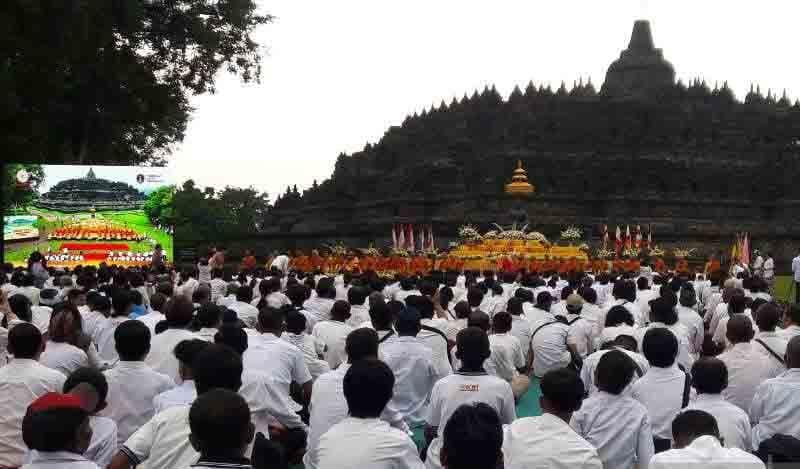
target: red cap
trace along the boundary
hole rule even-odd
[[[50,392],[41,396],[30,404],[29,410],[33,412],[38,412],[59,409],[80,409],[85,410],[83,403],[79,397],[75,395]]]

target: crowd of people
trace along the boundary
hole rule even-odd
[[[667,468],[707,464],[713,467],[762,468],[767,461],[800,461],[800,306],[775,302],[763,277],[743,272],[732,278],[715,269],[708,276],[655,272],[644,263],[638,270],[592,273],[435,271],[384,278],[373,271],[330,275],[293,269],[290,258],[281,255],[262,268],[251,254],[234,268],[221,248],[193,266],[177,270],[161,262],[143,268],[112,265],[55,270],[38,254],[24,268],[4,266],[0,278],[0,347],[8,352],[0,362],[0,468],[282,468],[301,463],[308,469],[380,468],[476,469],[497,468]],[[518,417],[517,404],[536,390],[542,414]]]

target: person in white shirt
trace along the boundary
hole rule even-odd
[[[678,348],[677,363],[686,370],[691,369],[694,359],[690,352],[689,334],[687,328],[679,322],[677,313],[675,309],[676,299],[674,294],[670,293],[651,302],[651,315],[652,322],[645,328],[639,330],[637,338],[641,350],[643,346],[643,338],[646,333],[653,329],[660,328],[667,329],[674,335],[678,342]]]
[[[187,468],[198,460],[199,455],[192,445],[189,437],[191,433],[189,419],[191,406],[177,406],[168,409],[154,416],[129,437],[114,457],[108,469],[129,469],[142,464],[152,468]],[[235,392],[241,388],[243,368],[241,358],[232,348],[210,343],[198,356],[193,370],[198,398],[214,388],[219,388]]]
[[[41,364],[60,372],[67,376],[79,368],[89,366],[89,359],[87,353],[75,345],[81,342],[80,314],[74,306],[63,302],[57,307],[51,319],[51,324],[49,328],[49,338],[44,351],[39,360]],[[91,347],[92,345],[84,341],[85,347]]]
[[[334,369],[342,363],[346,361],[345,350],[345,342],[347,335],[354,329],[346,323],[350,316],[350,307],[349,303],[343,300],[337,300],[332,307],[330,320],[321,321],[316,323],[312,331],[312,336],[321,343],[324,344],[324,357],[331,369]]]
[[[590,355],[584,360],[580,372],[581,379],[589,396],[599,391],[594,383],[595,371],[598,363],[602,356],[610,350],[620,350],[633,360],[635,367],[635,372],[631,384],[634,383],[646,373],[649,368],[649,364],[643,355],[637,353],[638,347],[637,341],[632,336],[620,335],[613,342],[609,342],[604,345],[605,348],[597,351]],[[623,392],[629,394],[630,387]]]
[[[464,404],[454,411],[444,428],[442,439],[442,447],[439,461],[443,468],[450,469],[494,468],[503,466],[503,426],[497,413],[490,405],[480,402],[472,404]]]
[[[275,308],[280,308],[284,306],[292,304],[290,300],[285,294],[281,293],[281,279],[276,276],[260,281],[258,288],[260,294],[259,297],[254,297],[251,304],[260,310],[262,307],[269,306]]]
[[[503,461],[506,469],[523,469],[531,467],[545,467],[555,469],[601,469],[603,465],[595,448],[575,432],[569,425],[572,414],[580,408],[584,394],[584,385],[575,373],[565,368],[546,373],[540,382],[541,394],[539,401],[542,412],[542,416],[522,418],[505,427],[503,442]]]
[[[693,358],[698,356],[702,353],[705,334],[703,319],[695,308],[697,304],[697,299],[695,289],[689,285],[685,285],[680,289],[679,303],[676,309],[678,320],[686,329],[688,333],[689,347],[689,353]]]
[[[763,266],[763,278],[766,283],[767,287],[767,291],[772,294],[774,292],[775,270],[775,266],[773,257],[771,252],[768,252],[766,259]]]
[[[597,366],[595,375],[598,392],[586,399],[580,409],[573,414],[570,425],[580,435],[596,448],[605,468],[631,468],[636,464],[639,468],[646,469],[649,461],[654,453],[651,425],[646,408],[636,400],[623,394],[635,374],[635,363],[620,350],[610,350],[602,356]]]
[[[426,415],[427,405],[434,383],[444,375],[438,375],[433,363],[433,355],[430,349],[416,337],[420,330],[421,325],[419,312],[413,308],[409,307],[400,311],[395,321],[397,336],[393,336],[381,343],[380,348],[380,356],[393,372],[396,379],[391,402],[391,406],[399,411],[408,425],[414,427],[423,423]]]
[[[349,289],[347,293],[347,300],[351,307],[350,314],[351,314],[347,321],[347,324],[354,328],[358,327],[365,322],[370,321],[369,313],[369,309],[366,303],[368,292],[365,288],[358,286],[354,286]]]
[[[449,356],[450,345],[445,332],[448,325],[448,321],[440,316],[446,314],[442,308],[438,308],[440,317],[434,317],[434,302],[429,296],[410,296],[405,299],[408,306],[417,310],[421,316],[420,325],[421,329],[417,335],[417,339],[425,345],[431,350],[434,368],[436,372],[437,376],[445,376],[452,373],[452,367]]]
[[[155,336],[155,327],[160,322],[166,320],[166,316],[160,311],[163,311],[168,299],[164,294],[156,292],[150,298],[150,310],[145,314],[136,318],[138,320],[145,324],[151,332],[151,336]]]
[[[568,347],[568,339],[570,327],[562,316],[541,324],[533,330],[531,340],[529,358],[530,368],[536,377],[540,377],[549,371],[568,366],[572,356]]]
[[[632,281],[626,280],[619,280],[614,285],[612,292],[614,299],[608,308],[619,305],[625,307],[632,315],[637,326],[641,327],[647,324],[647,318],[636,303],[636,286]]]
[[[624,306],[618,305],[610,308],[603,318],[604,322],[600,324],[600,328],[596,340],[596,348],[601,349],[604,344],[615,341],[617,337],[623,335],[632,337],[636,339],[639,335],[639,328],[636,327],[634,319],[631,313]],[[638,349],[638,339],[637,341],[637,351]]]
[[[449,343],[455,343],[458,332],[459,332],[467,327],[469,317],[472,312],[468,302],[464,301],[460,301],[454,305],[453,309],[456,319],[449,321],[445,331],[444,331]]]
[[[583,298],[577,294],[571,294],[566,301],[566,307],[567,313],[565,317],[569,330],[567,343],[571,350],[573,355],[584,358],[589,354],[594,351],[593,334],[595,327],[595,323],[582,315],[584,304]]]
[[[394,293],[392,298],[393,300],[401,302],[405,305],[405,300],[408,296],[417,295],[421,294],[417,287],[417,282],[416,277],[411,276],[401,278],[400,283],[400,289]]]
[[[650,288],[649,280],[645,277],[639,277],[636,282],[637,288],[635,305],[641,310],[646,323],[649,322],[650,305],[648,304],[653,300],[659,296],[657,291]]]
[[[785,366],[784,359],[788,342],[789,340],[776,333],[776,329],[781,319],[781,312],[777,304],[773,303],[767,303],[760,306],[755,313],[755,321],[759,331],[755,336],[753,341],[756,348],[760,348],[767,356],[772,365],[779,368]]]
[[[349,361],[338,368],[321,376],[314,384],[309,407],[309,430],[305,454],[302,461],[307,469],[317,469],[319,460],[317,452],[320,438],[325,433],[335,424],[347,418],[348,414],[348,407],[343,392],[343,383],[344,377],[352,364],[365,360],[378,360],[378,335],[374,330],[367,328],[360,328],[350,333],[347,338],[346,348]],[[381,419],[398,429],[408,432],[408,427],[404,422],[402,416],[388,404],[381,415]]]
[[[145,364],[144,360],[150,348],[150,334],[146,326],[138,321],[129,321],[120,325],[115,332],[115,342],[120,360],[113,368],[104,372],[109,387],[108,405],[100,414],[115,421],[118,428],[119,441],[123,442],[154,415],[154,397],[174,387],[175,384],[171,378],[155,371]]]
[[[0,368],[0,467],[18,467],[22,464],[27,447],[23,440],[22,423],[29,404],[47,393],[60,392],[66,379],[63,374],[37,362],[44,349],[44,344],[41,332],[31,323],[19,323],[10,329],[8,335],[8,352],[15,357],[11,362]]]
[[[523,308],[524,300],[516,296],[509,299],[507,305],[507,312],[512,316],[512,324],[510,334],[517,338],[522,348],[524,363],[528,362],[532,330],[530,324],[525,316]],[[519,290],[529,293],[525,290]]]
[[[253,300],[253,295],[252,288],[246,285],[237,288],[236,301],[228,305],[228,309],[235,311],[239,319],[249,328],[256,328],[258,321],[258,317],[259,309],[255,306],[251,304]]]
[[[712,338],[715,344],[722,348],[727,349],[730,344],[726,340],[727,326],[730,319],[735,315],[742,315],[747,317],[752,321],[752,315],[751,310],[747,308],[746,299],[743,290],[738,289],[733,292],[728,301],[727,305],[723,304],[720,305],[714,319],[717,319],[715,329],[710,329],[713,334]],[[714,327],[714,320],[712,319],[711,327]],[[723,306],[727,307],[723,310]]]
[[[442,434],[453,414],[464,404],[485,403],[499,415],[502,424],[510,424],[516,417],[513,393],[510,384],[498,377],[487,374],[484,368],[484,364],[490,356],[489,338],[480,327],[469,327],[459,332],[457,339],[456,355],[462,364],[457,372],[436,382],[432,391],[425,435],[430,444],[428,448],[425,464],[428,469],[438,469],[442,467],[441,454],[443,444]]]
[[[270,265],[270,269],[274,267],[278,269],[284,275],[288,273],[289,269],[289,264],[290,260],[287,254],[284,252],[277,256],[273,259]]]
[[[535,330],[540,326],[553,320],[555,316],[551,312],[553,298],[548,291],[541,291],[536,298],[536,304],[532,306],[528,303],[523,304],[523,309],[533,331]]]
[[[720,432],[725,447],[741,449],[748,452],[752,449],[751,438],[751,427],[747,413],[738,407],[726,401],[722,394],[728,383],[728,372],[724,363],[720,359],[709,357],[703,357],[694,364],[692,370],[692,384],[697,392],[695,400],[690,403],[687,409],[701,410],[710,414],[716,419]]]
[[[691,468],[700,467],[712,469],[764,469],[765,465],[760,459],[744,450],[733,447],[724,447],[715,418],[710,414],[701,410],[692,409],[684,412],[677,416],[672,424],[672,432],[676,448],[656,455],[650,461],[649,468],[654,469]]]
[[[798,255],[792,260],[791,267],[792,272],[793,276],[793,280],[795,285],[795,304],[800,303],[800,249],[798,249]]]
[[[194,305],[190,300],[182,296],[176,296],[171,301],[166,313],[167,329],[152,337],[149,353],[144,361],[154,371],[167,375],[176,383],[180,382],[178,362],[173,353],[176,345],[182,341],[198,338],[198,336],[188,330],[193,318]]]
[[[23,438],[33,454],[30,462],[22,466],[23,469],[40,469],[56,467],[67,469],[99,469],[99,466],[85,457],[85,453],[90,444],[92,433],[90,425],[90,409],[97,403],[96,393],[92,391],[92,396],[80,396],[72,394],[47,393],[31,403],[27,410],[22,426]]]
[[[596,349],[595,348],[597,338],[604,325],[604,324],[600,322],[604,315],[602,308],[596,304],[598,300],[597,293],[595,289],[590,286],[586,286],[579,289],[578,293],[584,301],[581,311],[581,316],[590,322],[592,326],[591,334],[592,344],[592,350]]]
[[[201,339],[184,340],[175,346],[174,354],[179,363],[179,373],[181,380],[181,384],[176,387],[163,392],[157,395],[153,399],[154,414],[157,414],[171,407],[191,405],[197,396],[193,375],[193,362],[197,357],[209,344],[209,342]]]
[[[631,396],[642,404],[647,410],[652,429],[655,452],[662,452],[668,450],[671,445],[671,424],[676,415],[689,404],[691,387],[689,374],[679,369],[676,363],[676,358],[678,354],[678,342],[674,334],[667,329],[661,328],[648,329],[644,336],[642,348],[650,366],[647,372],[631,386]]]
[[[784,313],[783,323],[784,328],[777,331],[777,334],[788,341],[797,336],[800,336],[800,304],[796,304],[788,306]]]
[[[519,400],[527,391],[530,386],[530,379],[525,374],[526,363],[519,340],[510,333],[512,325],[511,315],[506,312],[498,312],[492,320],[492,328],[493,332],[489,337],[491,352],[490,360],[493,362],[496,375],[511,384],[515,400]]]
[[[759,385],[753,398],[749,411],[750,420],[754,423],[753,432],[753,448],[759,450],[765,441],[776,435],[786,435],[800,440],[800,337],[794,337],[788,344],[786,354],[786,363],[788,370],[777,377],[767,380]]]
[[[423,464],[419,458],[416,446],[407,434],[390,426],[379,418],[392,397],[395,379],[391,369],[380,360],[360,360],[350,366],[343,379],[343,390],[347,403],[349,416],[331,427],[320,439],[317,447],[318,469],[365,468],[388,469],[423,468]]]
[[[211,279],[209,283],[211,291],[211,302],[217,303],[219,299],[225,296],[227,292],[228,283],[223,279],[224,273],[222,269],[215,269],[211,271]]]
[[[774,366],[764,352],[755,348],[760,346],[751,342],[754,335],[752,324],[749,318],[743,315],[736,315],[727,324],[727,337],[732,346],[717,357],[724,362],[728,370],[728,386],[723,392],[723,396],[730,402],[747,412],[750,408],[756,388],[767,379],[776,377],[784,370],[783,366]]]
[[[304,310],[311,314],[314,319],[313,323],[329,319],[336,296],[336,290],[334,286],[334,280],[328,277],[324,277],[318,281],[315,290],[316,296],[305,301],[304,305]]]
[[[223,318],[223,310],[217,305],[213,303],[205,303],[197,310],[194,323],[195,329],[200,328],[194,332],[200,339],[209,342],[213,342],[219,327],[221,326]]]
[[[114,340],[114,334],[117,327],[122,323],[128,320],[130,314],[133,307],[133,299],[128,291],[124,290],[119,290],[112,296],[112,307],[111,316],[97,322],[92,339],[97,346],[100,357],[107,362],[115,362],[118,358],[116,351]]]
[[[330,367],[323,357],[325,345],[313,336],[305,332],[306,326],[306,317],[298,311],[293,310],[286,313],[286,330],[282,333],[281,338],[296,347],[302,352],[305,361],[313,380],[330,371]]]
[[[182,270],[180,274],[180,279],[175,292],[176,296],[182,296],[187,299],[191,300],[195,290],[199,285],[197,278],[197,267],[189,267]]]
[[[251,413],[248,404],[242,396],[230,390],[222,389],[212,389],[201,396],[191,404],[188,419],[191,433],[189,439],[193,447],[199,454],[198,460],[191,468],[200,468],[250,469],[254,466],[259,467],[257,459],[261,454],[259,444],[255,444],[253,450],[254,460],[252,465],[245,455],[255,436],[255,428],[251,420]],[[268,443],[262,435],[259,440]]]

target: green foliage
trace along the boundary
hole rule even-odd
[[[216,73],[221,69],[240,76],[244,81],[257,80],[260,72],[258,45],[251,39],[255,28],[270,21],[272,17],[258,13],[255,0],[111,0],[97,1],[75,0],[3,0],[0,4],[0,74],[0,123],[4,123],[0,143],[3,153],[24,162],[71,163],[160,163],[172,144],[182,139],[190,112],[189,95],[214,91]]]
[[[24,208],[31,203],[36,196],[38,188],[44,180],[44,171],[41,165],[35,164],[4,164],[2,184],[2,197],[5,213],[18,213],[24,211]],[[25,169],[31,176],[29,184],[29,188],[18,186],[16,175],[20,169]]]
[[[157,189],[149,194],[145,203],[144,208],[145,213],[153,224],[159,224],[165,226],[171,226],[174,222],[172,203],[175,190],[175,186],[165,186]]]
[[[195,240],[209,240],[218,241],[255,233],[259,230],[261,222],[265,217],[269,209],[269,199],[267,193],[260,193],[252,188],[239,188],[227,187],[221,191],[216,191],[208,186],[202,190],[195,186],[194,181],[188,180],[183,184],[182,188],[176,191],[173,198],[173,209],[176,234],[180,239]]]

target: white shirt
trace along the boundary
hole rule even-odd
[[[362,468],[379,469],[402,469],[411,468],[420,469],[424,466],[419,457],[417,448],[411,438],[403,432],[391,427],[381,419],[361,419],[349,417],[331,427],[320,439],[317,451],[319,458],[318,468],[323,469]]]
[[[125,441],[124,445],[120,449],[137,467],[146,461],[146,468],[177,468],[188,467],[197,461],[199,455],[189,442],[190,429],[188,419],[191,406],[180,406],[170,408],[154,416]]]
[[[209,284],[211,291],[211,301],[215,303],[217,302],[217,300],[225,296],[227,291],[228,283],[220,278],[214,278],[210,280]]]
[[[651,322],[647,327],[639,330],[637,339],[640,352],[643,352],[643,347],[644,337],[649,329],[658,328],[663,328],[669,330],[676,337],[678,344],[678,355],[675,361],[689,371],[694,363],[694,359],[690,352],[689,334],[687,328],[679,322],[669,325],[659,322]]]
[[[800,369],[793,368],[777,377],[766,381],[757,388],[749,412],[750,419],[755,425],[753,429],[753,449],[757,449],[761,442],[777,434],[786,434],[800,439]]]
[[[603,465],[595,448],[574,431],[567,423],[552,414],[545,413],[540,416],[523,418],[517,420],[504,428],[503,449],[505,469],[526,469],[530,468],[553,469],[602,469]]]
[[[313,337],[325,345],[324,357],[332,370],[347,360],[345,348],[346,338],[353,329],[352,327],[343,322],[331,320],[316,323],[312,332]]]
[[[32,318],[31,322],[44,334],[48,332],[50,319],[52,314],[52,308],[45,306],[32,306],[31,309],[32,314]]]
[[[519,340],[509,333],[503,333],[499,334],[492,334],[488,336],[491,352],[490,359],[493,363],[494,373],[499,377],[510,383],[514,376],[519,374],[517,370],[524,367],[526,363]]]
[[[282,254],[275,257],[271,263],[270,268],[275,267],[283,273],[287,273],[289,266],[289,260],[288,256]]]
[[[698,468],[711,469],[762,469],[766,466],[755,456],[737,448],[726,448],[722,446],[717,438],[709,435],[704,435],[695,439],[690,445],[681,449],[673,449],[654,455],[650,462],[650,469],[694,469]]]
[[[150,329],[151,335],[151,341],[155,334],[155,328],[158,323],[162,321],[166,320],[166,316],[159,311],[151,310],[147,314],[140,316],[136,319],[142,322]]]
[[[330,314],[332,307],[336,300],[328,298],[323,298],[315,296],[306,300],[303,306],[306,311],[312,314],[315,318],[315,322],[323,321],[330,319]]]
[[[153,399],[154,414],[157,414],[171,407],[191,405],[197,396],[194,380],[187,380],[182,382],[179,386],[173,388],[156,395]]]
[[[130,319],[125,316],[112,317],[104,318],[97,322],[92,339],[97,346],[100,357],[104,360],[111,362],[118,360],[118,355],[115,346],[114,334],[118,325]]]
[[[350,316],[346,322],[349,325],[354,328],[358,327],[363,323],[370,320],[369,311],[369,307],[364,304],[360,305],[351,305]]]
[[[226,306],[231,310],[235,311],[239,319],[249,328],[255,328],[258,324],[258,317],[259,311],[255,306],[238,300]]]
[[[534,333],[531,340],[531,346],[533,354],[533,371],[536,377],[541,377],[549,371],[560,368],[566,367],[571,361],[571,356],[567,348],[567,339],[569,332],[569,326],[559,322],[554,322],[551,324],[539,327],[537,332],[534,328]]]
[[[468,319],[466,318],[461,318],[448,321],[448,325],[445,331],[444,331],[449,341],[454,342],[456,341],[458,332],[459,332],[467,327]]]
[[[589,319],[579,315],[568,314],[566,318],[569,326],[568,343],[575,345],[578,353],[581,357],[585,357],[594,350],[594,345],[592,336],[595,328],[595,323]]]
[[[448,358],[448,343],[445,337],[435,332],[422,329],[417,335],[418,339],[431,350],[434,368],[438,377],[442,377],[452,373],[452,367]],[[434,328],[445,334],[448,324],[447,320],[439,318],[427,319],[421,319],[421,325]]]
[[[115,367],[104,372],[109,386],[107,402],[108,406],[102,411],[102,415],[111,418],[117,423],[119,435],[119,441],[123,442],[154,415],[153,398],[159,394],[174,387],[175,384],[170,377],[154,371],[143,362],[119,361]]]
[[[434,384],[440,376],[436,372],[433,363],[433,357],[430,349],[416,337],[394,335],[379,345],[379,352],[383,361],[391,368],[395,376],[394,392],[390,404],[402,414],[406,422],[411,425],[424,421],[429,397]]]
[[[528,303],[523,303],[523,311],[531,326],[532,331],[534,331],[540,326],[546,323],[554,320],[555,316],[548,311],[538,308]]]
[[[599,390],[594,383],[595,370],[600,358],[610,350],[599,350],[585,358],[580,373],[581,380],[583,381],[586,392],[591,395]],[[631,389],[631,385],[640,378],[639,371],[642,376],[649,370],[649,364],[643,355],[633,352],[620,347],[615,347],[612,349],[621,351],[630,357],[637,364],[639,369],[634,374],[632,382],[622,394],[628,394]]]
[[[640,290],[637,289],[636,294],[636,299],[635,304],[640,310],[644,319],[644,325],[649,321],[649,316],[651,309],[649,302],[655,299],[659,296],[659,292],[650,289]]]
[[[603,327],[596,341],[596,347],[599,348],[604,344],[615,340],[619,335],[626,335],[632,337],[637,340],[638,345],[638,338],[640,334],[640,328],[634,326],[630,326],[626,324],[623,324],[618,326]]]
[[[96,463],[87,459],[84,455],[64,451],[52,452],[38,452],[38,450],[29,463],[25,464],[21,469],[52,469],[56,468],[61,469],[101,469]]]
[[[775,367],[784,367],[784,364],[780,361],[763,346],[765,345],[774,353],[783,358],[785,357],[788,341],[788,340],[780,335],[776,332],[759,332],[755,337],[753,341],[754,348],[766,353],[765,354]],[[764,345],[756,341],[760,340]]]
[[[338,368],[321,376],[314,383],[309,410],[310,414],[306,450],[303,460],[306,469],[317,469],[319,458],[317,451],[320,438],[334,425],[348,417],[348,408],[343,391],[343,379],[351,364],[345,363]],[[403,430],[409,429],[403,420],[403,416],[390,405],[386,406],[381,418],[396,428]]]
[[[799,255],[792,260],[792,267],[793,277],[795,282],[800,282],[800,255]]]
[[[630,397],[612,395],[603,391],[599,391],[583,402],[581,409],[574,413],[570,425],[580,435],[596,448],[606,468],[630,468],[637,464],[640,469],[646,469],[654,450],[650,421],[645,407],[636,400]]]
[[[796,336],[800,335],[800,326],[793,324],[783,329],[780,329],[776,331],[779,336],[789,341]]]
[[[80,368],[89,366],[89,360],[87,355],[84,351],[77,347],[65,342],[59,342],[47,341],[45,350],[40,357],[39,362],[43,365],[60,372],[68,377],[74,371]]]
[[[702,351],[705,332],[703,318],[694,309],[680,305],[677,305],[676,311],[680,323],[686,328],[689,345],[689,351],[692,356],[698,356]]]
[[[295,346],[282,340],[270,333],[267,333],[255,336],[249,336],[249,345],[243,356],[243,362],[245,370],[253,370],[264,374],[275,380],[282,388],[285,395],[290,395],[290,386],[293,381],[301,385],[311,380],[311,376],[305,363],[303,353]]]
[[[326,360],[319,359],[319,356],[323,355],[325,346],[324,344],[314,337],[306,333],[296,334],[288,332],[283,332],[281,338],[299,349],[303,354],[304,359],[311,375],[314,380],[331,369]]]
[[[687,410],[691,409],[704,411],[710,414],[716,419],[721,437],[723,438],[725,446],[730,448],[735,447],[746,451],[750,451],[752,447],[751,440],[751,428],[749,419],[747,413],[738,407],[726,401],[721,394],[699,394],[692,403],[687,406]]]
[[[684,391],[687,384],[687,375],[675,365],[669,368],[652,367],[639,379],[631,387],[631,396],[642,404],[647,410],[652,429],[653,437],[663,439],[672,440],[672,422],[682,408]]]
[[[525,363],[527,363],[530,347],[532,333],[532,329],[528,320],[524,315],[512,315],[512,327],[510,334],[518,339],[522,350]]]
[[[768,280],[774,278],[774,260],[770,257],[768,257],[764,263],[763,267],[764,269],[764,278]]]
[[[151,342],[151,348],[149,353],[144,362],[155,371],[167,375],[176,383],[180,383],[179,366],[178,361],[174,354],[174,349],[177,344],[185,340],[200,339],[197,335],[185,329],[174,329],[170,328],[152,337]]]
[[[736,405],[746,412],[749,410],[756,388],[767,379],[775,377],[782,373],[781,368],[771,365],[771,361],[765,357],[763,352],[757,350],[758,345],[752,343],[738,343],[717,357],[724,362],[728,370],[728,386],[723,392],[723,396],[730,402]]]
[[[437,437],[430,443],[425,463],[427,469],[441,469],[440,454],[442,443],[441,437],[448,420],[457,408],[464,404],[470,404],[480,402],[487,404],[497,412],[502,424],[509,424],[516,419],[516,413],[514,399],[511,387],[509,383],[497,377],[482,372],[476,373],[459,372],[443,378],[436,383],[431,394],[430,406],[427,421],[428,425],[437,429]]]
[[[64,375],[33,360],[25,359],[15,359],[6,365],[0,368],[0,466],[16,467],[21,465],[27,448],[22,439],[21,425],[29,404],[41,396],[49,392],[61,392],[65,379]]]
[[[82,456],[86,459],[94,463],[101,468],[107,467],[118,450],[117,427],[113,420],[104,417],[90,416],[90,426],[92,430],[92,435],[89,446]],[[31,464],[33,461],[42,459],[41,453],[36,450],[29,450],[25,458],[25,464]]]

